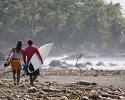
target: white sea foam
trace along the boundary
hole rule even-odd
[[[87,65],[86,68],[89,69],[93,68],[96,69],[111,70],[125,70],[125,58],[81,58],[83,59],[79,59],[78,63],[83,63],[83,64],[87,62],[91,62],[92,63],[92,67],[91,65]],[[47,69],[49,64],[49,63],[54,60],[60,60],[61,62],[65,61],[67,64],[71,64],[74,66],[71,67],[70,65],[69,68],[77,68],[75,66],[77,58],[75,59],[69,60],[71,59],[67,60],[61,60],[66,57],[67,57],[65,54],[64,56],[58,57],[50,57],[45,60],[44,65],[44,67],[45,65]],[[105,64],[103,65],[97,66],[96,64],[99,62],[103,62]],[[85,69],[85,67],[82,68]]]

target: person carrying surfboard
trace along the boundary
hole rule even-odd
[[[31,65],[30,60],[35,53],[37,54],[41,62],[41,64],[43,64],[43,60],[42,57],[39,52],[37,47],[33,45],[33,41],[32,40],[28,40],[28,45],[24,50],[23,55],[24,63],[28,65],[29,69],[32,73],[27,72],[29,73],[26,74],[30,76],[30,85],[34,85],[34,82],[37,78],[40,73],[39,68],[36,70],[34,70],[34,68],[32,64]]]
[[[13,75],[14,85],[18,85],[20,81],[20,77],[21,65],[21,59],[23,56],[22,43],[24,43],[20,40],[19,40],[16,45],[16,48],[12,48],[12,49],[6,63],[5,64],[5,65],[9,65],[10,64],[12,69]]]

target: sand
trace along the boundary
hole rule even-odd
[[[124,86],[125,80],[125,70],[117,70],[107,71],[109,70],[104,71],[100,70],[100,71],[95,70],[91,70],[87,71],[88,70],[84,70],[81,72],[78,71],[80,70],[72,69],[43,69],[39,72],[42,74],[38,77],[38,80],[42,83],[48,81],[52,82],[55,81],[55,82],[64,84],[67,83],[75,83],[82,80],[90,82],[94,82],[101,86],[107,87],[108,86],[118,87],[125,88],[125,84]],[[8,71],[5,71],[3,69],[3,73],[4,71],[5,73],[6,74],[2,74],[2,71],[1,69],[1,75],[0,79],[11,79],[12,81],[12,74],[11,69],[8,69]],[[22,77],[23,79],[25,78],[23,77]],[[7,72],[9,73],[7,73],[5,72]],[[27,77],[28,79],[28,76]]]
[[[82,76],[84,77],[80,76],[45,76],[42,78],[43,77],[37,78],[41,81],[39,82],[44,82],[48,81],[53,82],[54,81],[58,83],[64,83],[62,84],[71,83],[75,83],[82,80],[89,82],[91,82],[92,84],[92,82],[96,83],[101,86],[106,87],[108,87],[112,85],[114,87],[119,88],[117,87],[125,88],[125,75],[116,75],[114,76],[99,76],[95,77],[91,76]]]

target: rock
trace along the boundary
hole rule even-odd
[[[91,85],[91,83],[86,81],[79,81],[78,84],[81,85]]]
[[[54,61],[50,62],[49,66],[58,67],[56,66],[61,66],[61,62],[58,60],[52,60]]]
[[[86,96],[84,96],[80,99],[83,100],[88,100],[90,99]]]
[[[68,67],[66,66],[69,66],[65,61],[63,62],[61,62],[61,67],[66,68]]]
[[[90,62],[87,62],[83,65],[86,66],[92,66],[94,65]]]
[[[42,91],[41,91],[35,96],[38,98],[42,98],[45,93]]]
[[[95,90],[91,90],[89,94],[89,98],[93,100],[98,100],[99,98],[99,93]]]
[[[76,67],[84,67],[84,64],[80,63],[76,65],[78,66]]]
[[[37,91],[38,90],[34,87],[31,87],[28,89],[28,93],[36,93]]]
[[[29,100],[31,97],[28,95],[26,95],[22,98],[25,98],[25,100]]]
[[[105,64],[101,61],[100,61],[95,65],[98,66],[102,66],[100,65],[105,66]]]

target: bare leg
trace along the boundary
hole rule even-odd
[[[34,76],[30,75],[30,85],[33,85],[33,77]]]
[[[19,84],[20,80],[20,70],[18,70],[17,73],[17,86]]]
[[[16,85],[16,75],[15,77],[16,72],[17,71],[13,70],[13,75],[14,85]]]
[[[38,76],[39,75],[34,75],[33,79],[33,83],[34,83]]]
[[[37,79],[38,75],[32,75],[34,76],[30,76],[30,85],[34,85],[35,80]]]

